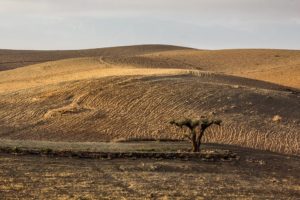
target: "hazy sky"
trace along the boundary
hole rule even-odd
[[[300,0],[0,0],[0,48],[21,49],[74,49],[139,44],[170,44],[193,47],[203,49],[244,48],[273,48],[300,49]]]

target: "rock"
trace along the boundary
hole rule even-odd
[[[211,116],[216,114],[216,112],[214,111],[208,113],[210,116],[211,114]]]
[[[231,105],[231,107],[229,108],[234,109],[238,107],[235,105]]]
[[[261,165],[265,165],[267,163],[263,160],[258,160],[258,163]]]
[[[273,122],[278,122],[282,121],[282,117],[279,115],[275,115],[272,119]]]
[[[149,199],[150,198],[154,198],[155,195],[153,193],[149,193],[151,194],[148,194]]]

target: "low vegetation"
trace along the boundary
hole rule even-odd
[[[36,147],[32,147],[24,145],[19,144],[19,146],[0,145],[0,154],[26,155],[35,156],[62,157],[68,157],[96,159],[130,159],[165,159],[194,160],[196,159],[202,161],[229,161],[238,160],[239,158],[236,153],[228,150],[222,149],[206,149],[200,154],[192,154],[183,150],[182,146],[177,144],[173,145],[169,150],[166,150],[166,146],[170,146],[170,144],[162,142],[163,143],[154,144],[158,142],[148,142],[148,144],[141,142],[140,145],[144,145],[146,147],[143,149],[134,149],[129,146],[135,146],[137,147],[136,143],[121,144],[117,144],[123,147],[119,149],[116,149],[119,147],[112,143],[105,145],[110,148],[94,149],[95,150],[86,149],[82,146],[78,146],[78,144],[74,144],[73,148],[67,149],[68,145],[64,146],[58,145],[51,148],[42,146]],[[155,148],[149,149],[147,148],[151,146],[155,146]]]

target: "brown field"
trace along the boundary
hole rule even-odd
[[[211,162],[195,160],[185,160],[125,159],[102,160],[30,156],[19,156],[0,154],[0,194],[2,198],[10,200],[17,199],[125,199],[239,199],[300,199],[300,158],[261,151],[234,147],[211,145],[203,148],[223,148],[232,150],[240,155],[240,160],[229,162]],[[69,144],[68,147],[77,148],[75,144]],[[83,146],[89,146],[93,144],[79,144]],[[43,142],[42,146],[47,146],[47,142]],[[171,145],[160,145],[164,148]],[[124,152],[124,145],[120,145],[122,149]],[[49,146],[58,146],[56,143]],[[154,148],[159,148],[156,143]],[[100,145],[96,145],[99,151]]]
[[[133,56],[147,53],[169,51],[171,50],[188,49],[188,48],[166,45],[140,45],[138,46],[115,47],[107,48],[94,49],[82,50],[75,50],[53,51],[44,51],[22,50],[10,50],[0,49],[0,70],[7,70],[25,66],[32,64],[35,64],[49,61],[53,61],[70,58],[90,57],[109,56]]]
[[[62,141],[108,141],[122,139],[180,139],[182,134],[168,123],[172,118],[207,115],[223,119],[224,125],[220,128],[211,130],[205,139],[206,141],[238,145],[284,153],[299,154],[300,130],[299,60],[300,56],[299,51],[277,50],[226,50],[214,51],[196,50],[170,46],[150,46],[120,47],[116,48],[74,51],[54,51],[50,52],[36,51],[14,51],[2,50],[2,56],[9,55],[5,61],[9,59],[14,62],[5,66],[12,67],[19,61],[20,57],[35,59],[39,64],[24,66],[18,63],[19,68],[0,72],[0,138],[9,139],[20,139]],[[272,118],[276,115],[282,116],[282,122],[273,122]],[[56,59],[72,57],[90,56],[80,58]],[[279,84],[283,81],[290,88]],[[246,77],[256,78],[261,80],[250,79]]]
[[[222,126],[211,128],[205,136],[204,142],[217,143],[240,154],[242,159],[236,162],[224,163],[204,163],[196,161],[187,161],[119,160],[107,161],[58,158],[45,158],[28,156],[16,157],[9,155],[0,155],[0,200],[2,195],[7,199],[33,199],[37,197],[63,199],[103,199],[98,195],[109,196],[113,199],[119,198],[132,199],[140,197],[147,199],[193,199],[199,196],[204,198],[253,199],[297,199],[299,195],[300,115],[300,51],[255,49],[225,50],[201,50],[165,45],[142,45],[136,46],[70,51],[38,51],[0,50],[0,146],[13,145],[28,141],[27,146],[39,147],[45,144],[55,147],[59,144],[65,148],[83,144],[90,148],[105,148],[104,142],[147,140],[182,140],[183,130],[179,130],[169,124],[170,120],[185,117],[199,117],[204,115],[223,120]],[[32,191],[36,187],[40,188],[30,196],[28,191]],[[145,144],[135,148],[151,148]],[[272,120],[278,115],[281,120]],[[159,147],[161,151],[167,150]]]

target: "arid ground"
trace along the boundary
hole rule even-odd
[[[181,140],[184,131],[170,125],[169,120],[187,117],[197,118],[204,116],[223,120],[222,126],[209,129],[203,142],[217,143],[233,149],[243,156],[255,156],[258,161],[243,160],[229,163],[205,163],[194,161],[113,160],[109,161],[32,157],[28,156],[17,157],[5,154],[0,156],[0,164],[1,174],[0,191],[7,198],[43,196],[48,199],[50,193],[62,198],[100,198],[99,195],[118,197],[123,196],[130,199],[140,196],[151,198],[171,198],[179,197],[190,199],[199,196],[210,198],[259,198],[264,199],[273,198],[282,199],[299,197],[299,166],[300,144],[300,51],[294,50],[250,49],[222,50],[202,50],[166,45],[142,45],[134,46],[72,51],[40,51],[0,50],[0,139],[4,141],[24,141],[65,142],[69,144],[76,142],[106,142],[148,140]],[[28,192],[39,186],[39,191],[30,196]],[[286,171],[290,165],[292,171]]]
[[[166,160],[144,159],[122,159],[106,160],[29,156],[19,156],[0,154],[0,193],[4,199],[300,199],[300,161],[299,157],[283,155],[262,151],[237,147],[214,145],[205,145],[204,149],[208,148],[229,149],[240,155],[240,159],[236,161],[222,162],[214,162],[194,160]],[[155,149],[160,145],[156,144]]]
[[[0,77],[0,138],[4,139],[65,141],[74,142],[107,141],[133,139],[182,139],[182,132],[169,124],[169,120],[185,117],[198,117],[203,115],[223,119],[223,126],[211,130],[206,136],[205,141],[242,146],[296,155],[300,155],[300,92],[300,51],[278,50],[224,50],[214,51],[190,49],[181,47],[156,45],[138,46],[75,51],[23,51],[1,50],[0,61],[1,70]],[[280,120],[273,120],[276,115]]]

